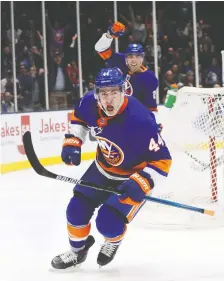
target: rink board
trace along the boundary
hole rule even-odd
[[[1,116],[1,174],[22,169],[30,168],[30,165],[26,157],[22,141],[22,136],[27,130],[31,131],[34,148],[43,165],[49,165],[58,164],[62,162],[60,157],[62,144],[64,138],[64,134],[70,131],[70,125],[71,111],[49,111],[47,112],[42,112],[18,114],[9,114]],[[87,160],[94,159],[96,148],[96,142],[91,142],[88,136],[86,142],[82,147],[82,160]]]
[[[70,126],[71,111],[50,111],[46,112],[27,113],[19,114],[7,114],[1,116],[1,168],[0,170],[1,174],[13,171],[26,169],[31,167],[30,166],[25,154],[22,142],[22,136],[26,130],[30,130],[32,135],[33,142],[35,150],[42,164],[47,165],[59,164],[62,162],[60,157],[61,151],[61,146],[65,133],[69,132]],[[95,159],[96,144],[98,143],[90,141],[88,136],[85,143],[82,147],[82,160],[86,160]],[[167,118],[167,111],[163,106],[159,106],[159,114],[161,122]],[[209,145],[205,142],[200,144],[200,149],[207,150]],[[224,149],[224,142],[216,142],[216,148]],[[189,144],[192,150],[198,148],[199,144]],[[187,143],[185,149],[189,146]]]

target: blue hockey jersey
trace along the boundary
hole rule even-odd
[[[156,96],[155,92],[158,86],[158,80],[153,73],[144,66],[142,66],[138,72],[132,73],[129,69],[126,64],[125,58],[125,54],[121,53],[113,53],[111,46],[113,39],[107,38],[106,34],[103,34],[96,44],[94,49],[99,53],[100,57],[104,59],[108,67],[117,67],[121,69],[123,73],[126,77],[126,94],[131,95],[135,97],[149,109],[154,112],[158,111],[157,109]]]
[[[142,170],[158,176],[167,177],[171,163],[171,157],[168,149],[164,141],[158,133],[157,126],[154,115],[134,97],[129,96],[125,96],[124,103],[116,115],[108,118],[98,105],[93,91],[89,91],[77,104],[72,114],[71,127],[74,126],[89,129],[95,136],[98,143],[96,161],[98,169],[107,176],[117,179],[127,179],[132,174],[138,171]],[[75,137],[80,137],[76,133]]]
[[[151,111],[157,111],[156,94],[156,90],[158,86],[158,81],[154,74],[145,66],[141,66],[139,72],[132,73],[128,68],[125,61],[125,54],[121,53],[113,53],[111,57],[107,61],[108,67],[112,67],[116,66],[121,69],[126,76],[126,80],[125,93],[129,95],[132,95],[138,99],[142,103]]]

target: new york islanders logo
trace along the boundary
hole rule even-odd
[[[103,128],[95,126],[96,127],[92,126],[93,127],[88,126],[89,130],[90,128],[91,135],[95,137],[97,135],[101,133],[102,133],[103,129]]]
[[[127,75],[124,88],[125,92],[126,95],[130,95],[130,97],[133,93],[133,88],[129,80],[131,78],[129,77],[131,76]]]
[[[118,166],[123,162],[124,158],[124,154],[120,147],[114,143],[109,140],[105,138],[100,137],[96,137],[97,140],[102,153],[105,159],[110,165],[114,166]]]

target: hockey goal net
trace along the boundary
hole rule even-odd
[[[214,88],[208,89],[202,88],[184,87],[177,92],[176,103],[172,109],[161,108],[160,114],[164,127],[162,135],[168,146],[173,159],[172,167],[169,176],[162,187],[158,188],[158,192],[154,192],[153,196],[161,197],[170,200],[199,207],[215,210],[217,214],[213,217],[209,217],[205,215],[158,204],[150,203],[146,204],[142,213],[145,221],[149,224],[196,226],[205,226],[224,225],[224,215],[223,211],[224,201],[224,88]]]

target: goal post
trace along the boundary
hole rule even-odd
[[[173,161],[170,173],[162,188],[158,188],[158,191],[151,195],[182,203],[216,210],[224,207],[224,88],[206,88],[182,87],[176,94],[176,100],[173,108],[160,108],[161,120],[163,124],[163,128],[162,135],[171,153]],[[189,214],[191,212],[171,210],[171,207],[164,208],[159,206],[148,206],[152,204],[148,204],[145,208],[149,214],[152,209],[151,216],[144,219],[148,223],[152,222],[153,215],[153,224],[186,225],[207,226],[217,224],[215,223],[224,225],[224,213],[221,219],[204,218],[197,214]]]
[[[224,154],[224,88],[205,88],[183,87],[178,92],[174,106],[167,115],[164,126],[164,136],[171,145],[171,150],[179,150],[182,148],[183,152],[187,152],[197,158],[201,158],[201,161],[209,164],[210,174],[210,179],[209,179],[211,190],[211,194],[210,198],[214,201],[218,201],[217,171],[217,167],[224,165],[223,152]],[[197,165],[193,165],[196,170]]]
[[[224,87],[224,50],[221,51],[222,63],[222,87]]]

